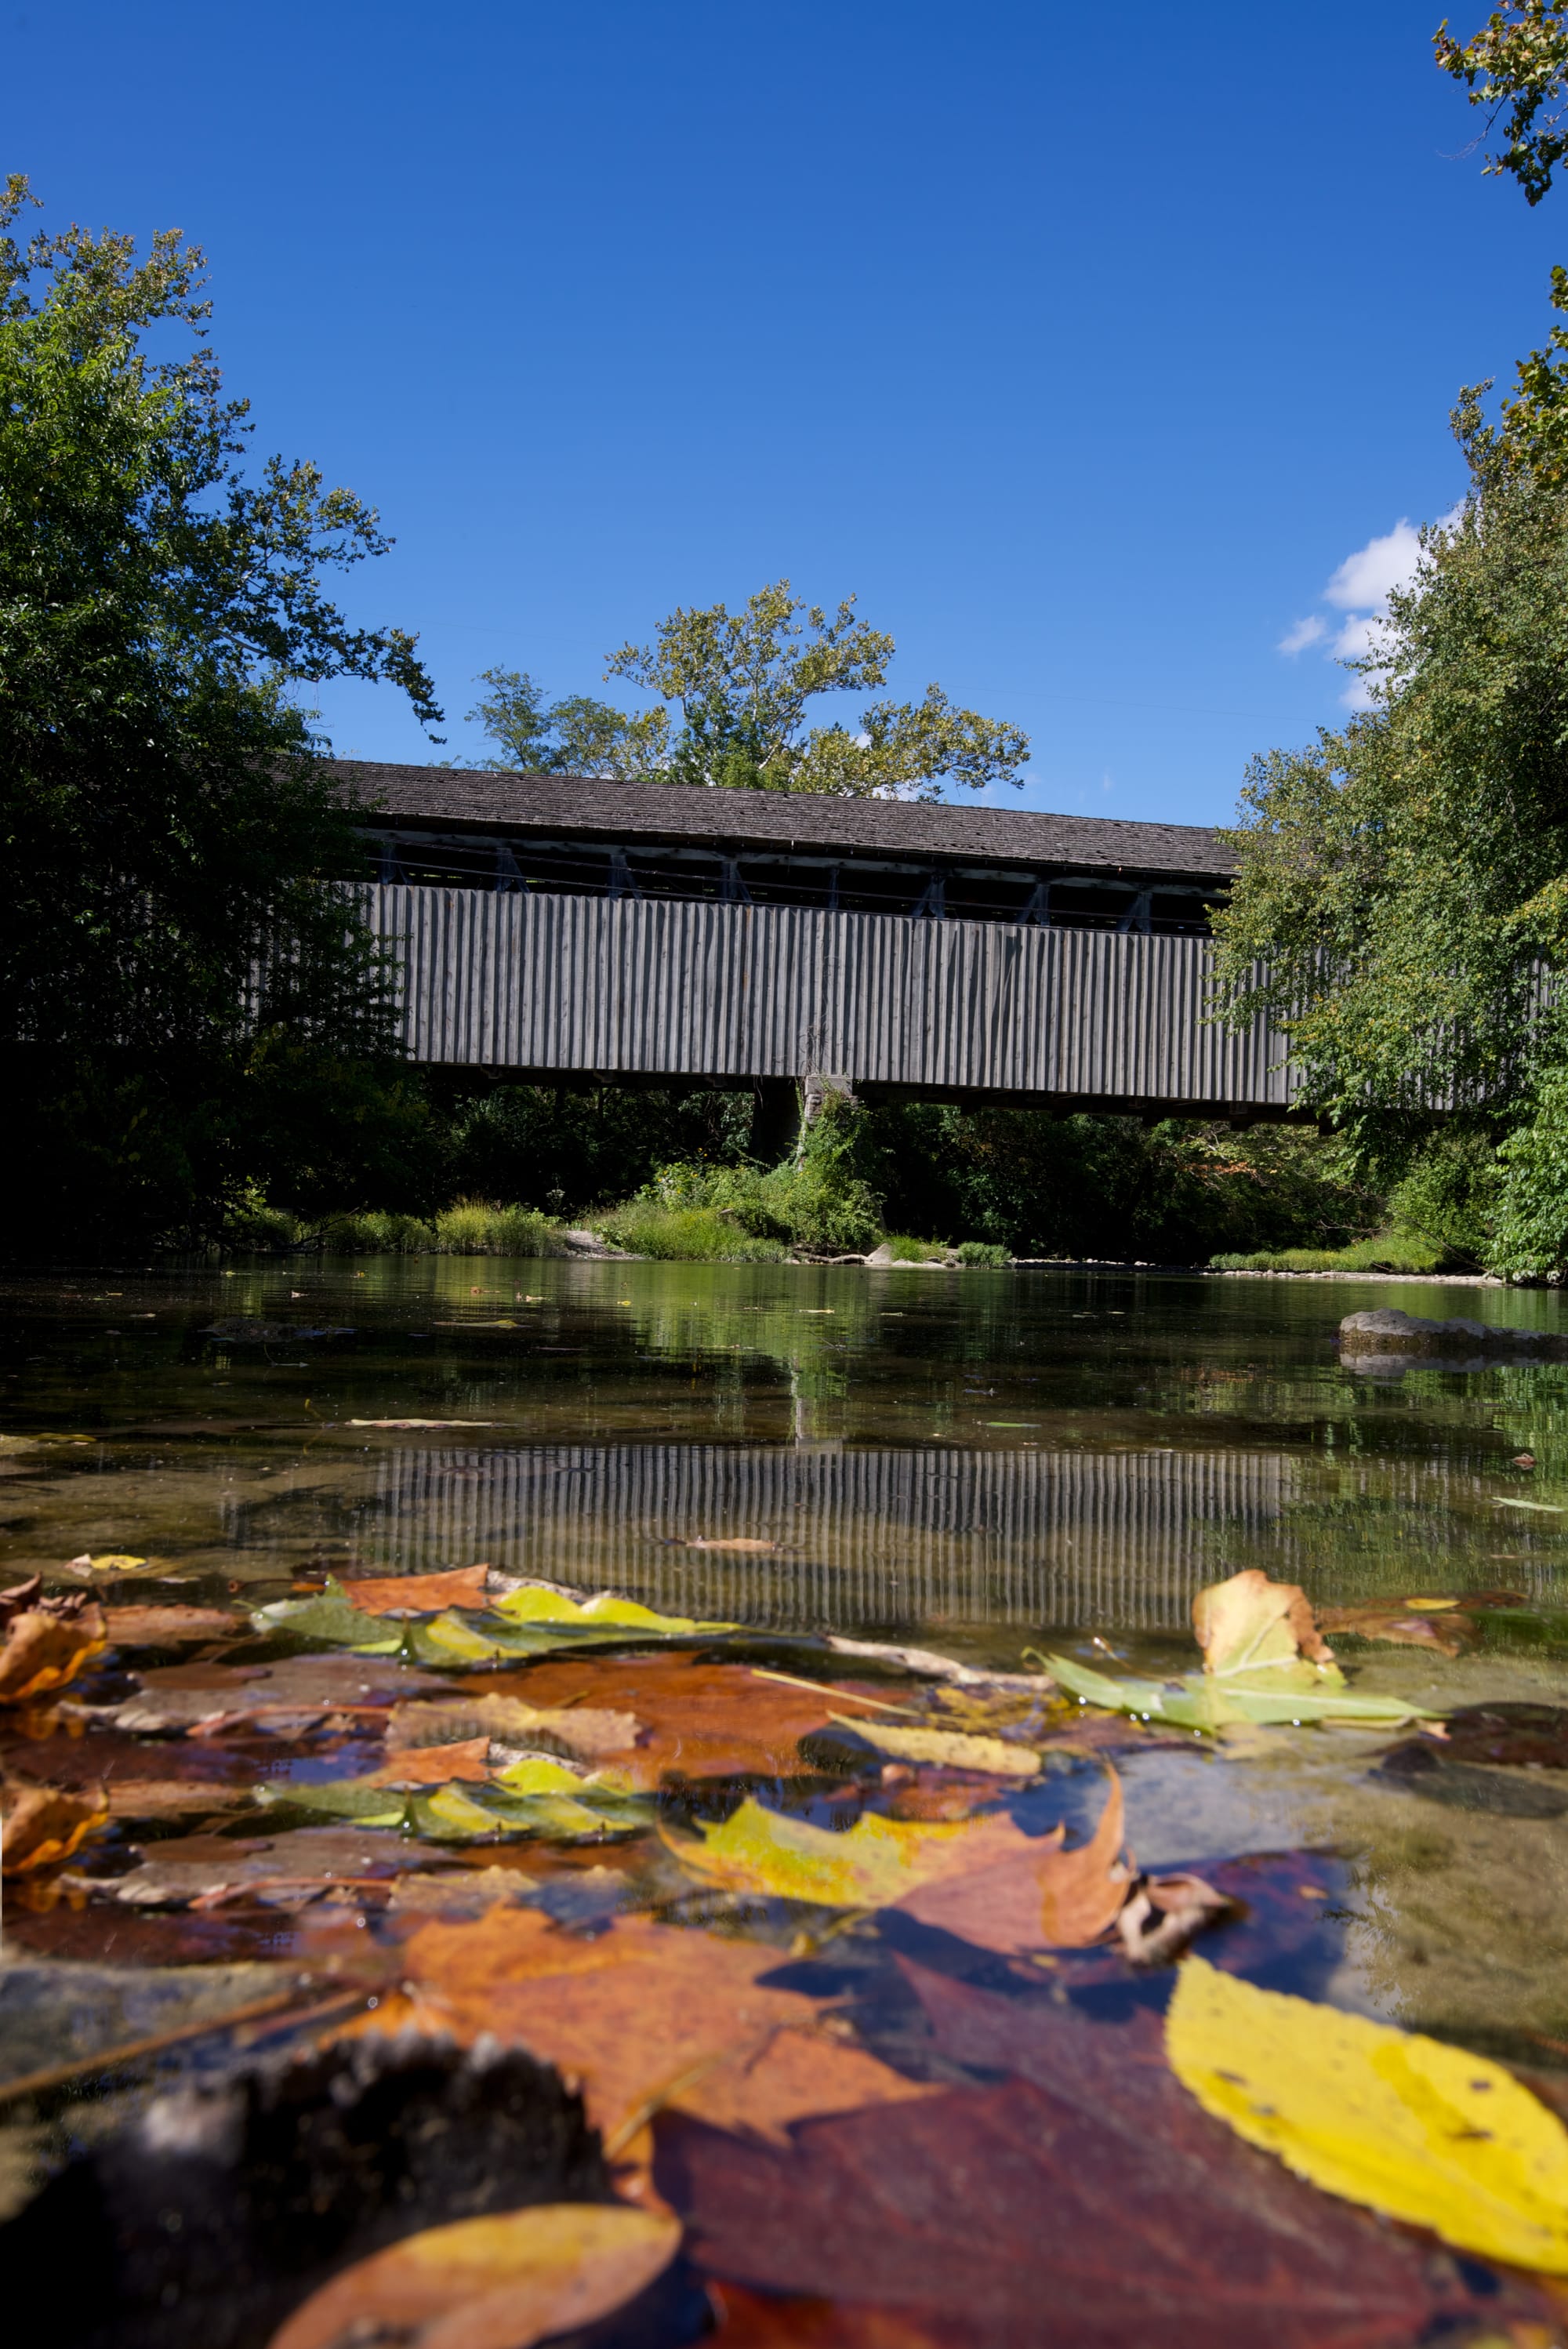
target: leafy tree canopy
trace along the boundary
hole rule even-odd
[[[1487,110],[1486,138],[1501,123],[1502,144],[1490,151],[1483,170],[1490,174],[1513,176],[1533,207],[1551,189],[1554,170],[1568,150],[1568,0],[1518,0],[1518,5],[1497,8],[1470,43],[1460,43],[1449,34],[1446,19],[1433,38],[1439,67],[1467,86],[1471,105]]]
[[[119,1234],[206,1225],[252,1176],[281,1202],[322,1188],[416,1185],[418,1107],[395,1076],[378,964],[325,877],[354,871],[353,825],[288,688],[344,675],[394,683],[428,723],[440,716],[408,635],[353,625],[325,593],[323,575],[383,551],[377,514],[308,463],[270,460],[255,481],[243,472],[246,403],[227,398],[207,339],[201,254],[170,231],[142,257],[117,233],[15,235],[30,191],[13,177],[0,204],[0,1066],[38,1181],[27,1206],[80,1236],[96,1219]]]
[[[1018,784],[1030,744],[1022,730],[955,707],[934,683],[919,703],[870,702],[854,729],[808,725],[808,705],[820,693],[872,691],[885,683],[894,640],[859,619],[850,597],[831,616],[794,597],[787,579],[763,587],[733,615],[726,606],[679,608],[658,626],[652,646],[624,645],[608,657],[606,677],[621,677],[655,694],[666,707],[631,716],[582,696],[549,706],[526,673],[486,671],[490,694],[473,713],[515,768],[723,786],[934,800],[946,781],[977,790],[996,780]],[[667,707],[679,709],[682,726],[672,733]]]

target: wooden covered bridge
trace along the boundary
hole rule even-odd
[[[372,926],[398,957],[407,1047],[420,1062],[471,1065],[527,1081],[708,1082],[767,1089],[820,1073],[865,1097],[1016,1102],[1153,1113],[1281,1118],[1292,1108],[1284,1039],[1261,1024],[1239,1036],[1209,1023],[1211,907],[1224,891],[1231,861],[1211,830],[1003,810],[340,762],[366,807],[364,827],[379,874],[366,891]]]

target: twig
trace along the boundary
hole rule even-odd
[[[299,1999],[300,1984],[238,2008],[224,2016],[188,2024],[118,2047],[0,2083],[0,2106],[49,2092],[91,2074],[117,2069],[191,2040],[224,2032],[250,2022],[278,2014]],[[340,2007],[350,2007],[380,1993],[377,1987],[363,1986],[349,1992],[340,1991],[298,2011],[304,2019],[315,2021]]]

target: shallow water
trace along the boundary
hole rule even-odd
[[[1453,1653],[1347,1640],[1336,1644],[1357,1690],[1393,1692],[1440,1712],[1496,1701],[1568,1706],[1568,1363],[1359,1367],[1338,1359],[1339,1319],[1367,1305],[1568,1330],[1557,1296],[1464,1287],[1094,1274],[423,1258],[7,1279],[0,1357],[0,1584],[36,1571],[68,1588],[67,1561],[117,1553],[146,1562],[91,1579],[109,1602],[265,1603],[331,1576],[426,1573],[474,1564],[779,1634],[830,1630],[1017,1671],[1026,1649],[1058,1649],[1106,1669],[1191,1670],[1192,1594],[1249,1566],[1304,1587],[1316,1607],[1488,1591],[1516,1594]],[[1280,1854],[1312,1868],[1310,1920],[1236,1961],[1254,1976],[1548,2069],[1568,2064],[1568,1769],[1518,1766],[1390,1775],[1390,1733],[1280,1728],[1136,1749],[1120,1757],[1130,1846],[1142,1868],[1221,1867]],[[296,1957],[310,1938],[299,1922],[208,1923],[106,1908],[93,1894],[170,1832],[114,1829],[84,1876],[26,1884],[10,1907],[11,2010],[0,1969],[0,2067],[8,2075],[142,2029],[181,1966],[201,1996],[231,1979],[211,1968]],[[1076,1826],[1093,1817],[1102,1779],[1068,1767],[1026,1799]],[[11,1725],[9,1759],[36,1778],[51,1739],[91,1746],[78,1720]],[[348,1764],[308,1742],[233,1766],[300,1784]],[[141,2007],[117,1970],[52,2006],[39,1980],[49,1965],[143,1969]]]

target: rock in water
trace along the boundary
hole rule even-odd
[[[1338,1327],[1342,1353],[1357,1356],[1379,1353],[1461,1353],[1516,1351],[1556,1358],[1568,1353],[1568,1339],[1556,1333],[1485,1324],[1469,1318],[1430,1319],[1411,1316],[1395,1309],[1381,1308],[1346,1315]]]

